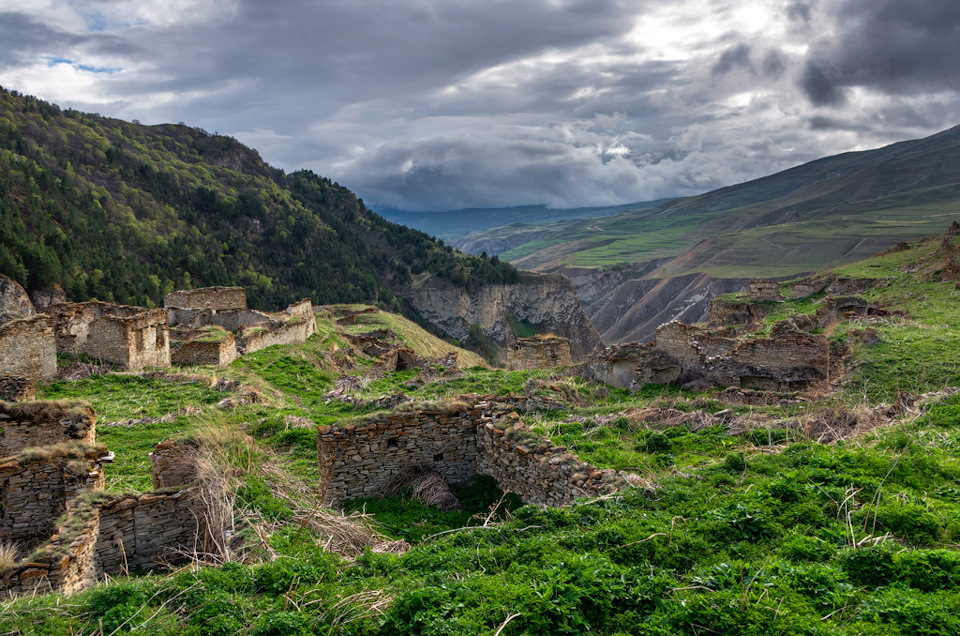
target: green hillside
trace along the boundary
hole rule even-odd
[[[61,284],[71,301],[96,299],[147,306],[162,304],[164,294],[174,289],[215,285],[243,285],[253,308],[274,308],[307,296],[319,304],[335,302],[375,302],[395,309],[401,306],[391,290],[421,272],[431,272],[464,287],[516,278],[516,270],[504,263],[460,254],[422,232],[391,223],[369,211],[351,191],[306,170],[288,174],[265,164],[255,152],[232,139],[182,125],[147,126],[63,109],[40,100],[0,89],[0,271],[32,290]]]
[[[588,219],[536,227],[507,226],[472,235],[469,249],[497,254],[526,269],[552,269],[562,265],[591,268],[660,261],[654,276],[673,276],[702,271],[719,278],[784,277],[866,257],[890,244],[931,234],[960,215],[960,126],[921,140],[903,142],[880,149],[828,157],[774,175],[689,198],[671,201],[656,207],[598,219]],[[505,252],[495,246],[510,246]]]
[[[520,372],[483,368],[443,371],[430,366],[365,377],[374,361],[348,345],[344,326],[321,314],[319,332],[303,345],[274,347],[243,357],[225,368],[138,375],[110,373],[38,386],[41,397],[89,399],[99,412],[98,436],[118,457],[108,469],[108,488],[146,490],[151,480],[146,454],[161,438],[184,437],[198,441],[233,498],[233,549],[226,561],[197,561],[171,573],[117,577],[73,596],[43,595],[0,601],[0,634],[201,634],[265,636],[320,634],[391,636],[580,634],[606,636],[804,635],[945,636],[960,633],[960,405],[957,332],[960,327],[959,236],[938,236],[824,273],[859,281],[863,297],[884,311],[872,316],[844,315],[827,333],[833,348],[847,350],[846,372],[828,392],[778,395],[753,407],[716,389],[698,392],[652,384],[636,392],[599,386],[559,369]],[[635,473],[631,488],[561,509],[521,506],[486,478],[456,492],[463,509],[445,512],[424,504],[408,488],[392,498],[353,501],[345,511],[323,509],[317,500],[316,424],[348,425],[383,409],[378,400],[399,391],[433,408],[464,393],[535,396],[559,401],[563,408],[522,415],[530,429],[597,466]],[[824,301],[822,295],[773,304],[758,333],[768,333],[774,320],[813,312]],[[230,380],[259,393],[260,400],[222,407],[223,396],[236,396],[219,381]],[[371,315],[363,330],[383,326],[412,336],[387,315]],[[327,392],[352,377],[351,388],[332,397]]]

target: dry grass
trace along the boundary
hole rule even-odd
[[[259,473],[265,477],[274,496],[284,502],[294,513],[293,524],[308,528],[321,537],[322,546],[326,550],[350,558],[358,556],[368,549],[378,553],[402,553],[410,548],[405,541],[395,541],[382,536],[373,529],[371,516],[358,512],[346,514],[324,507],[315,489],[310,488],[272,463],[265,463],[259,467]],[[265,524],[268,531],[278,528],[280,524]]]
[[[412,467],[403,471],[393,481],[388,491],[389,495],[395,496],[408,487],[412,487],[411,497],[427,506],[435,507],[442,511],[460,510],[462,506],[442,476],[433,471],[425,470],[419,467]]]
[[[0,544],[0,575],[6,574],[15,568],[19,562],[20,558],[20,553],[17,545],[11,542],[3,541]]]

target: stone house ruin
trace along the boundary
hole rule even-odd
[[[571,364],[570,341],[566,338],[550,335],[537,335],[530,338],[519,338],[500,350],[498,361],[507,368],[516,370],[547,369]]]
[[[577,459],[559,447],[527,430],[516,413],[503,414],[490,402],[454,400],[438,408],[379,415],[362,422],[341,427],[321,426],[318,430],[318,455],[322,496],[326,505],[334,505],[346,499],[384,496],[412,469],[434,471],[451,485],[468,485],[480,474],[493,476],[505,491],[515,492],[527,503],[565,505],[580,497],[595,496],[614,490],[618,477],[615,470],[602,471]]]
[[[769,314],[769,308],[752,300],[759,297],[761,303],[782,299],[778,282],[754,281],[748,294],[751,300],[713,299],[710,305],[710,318],[706,326],[690,326],[676,321],[663,324],[657,330],[655,340],[650,344],[626,343],[610,347],[581,367],[582,376],[618,387],[636,389],[650,383],[704,383],[736,388],[781,391],[810,390],[824,385],[842,366],[823,333],[812,333],[836,322],[839,317],[857,310],[863,315],[870,311],[861,300],[827,298],[816,314],[795,316],[778,322],[767,337],[757,335],[758,324]],[[822,289],[826,283],[804,287]]]
[[[19,319],[0,325],[0,374],[36,379],[52,379],[57,374],[56,344],[53,318],[41,314],[29,318]]]
[[[149,309],[98,302],[60,303],[50,308],[55,317],[56,352],[77,356],[82,354],[135,371],[150,367],[170,367],[169,331],[166,312],[161,309]]]
[[[247,308],[245,290],[241,287],[212,287],[174,292],[164,297],[168,323],[173,331],[174,345],[173,360],[179,364],[227,364],[239,355],[253,352],[266,347],[279,344],[296,344],[304,342],[318,329],[311,301],[306,299],[291,305],[281,312],[267,313]],[[230,332],[229,336],[212,338],[213,328]]]
[[[103,492],[104,466],[113,456],[95,442],[95,416],[89,404],[74,402],[30,402],[18,404],[0,404],[0,423],[3,433],[0,443],[0,541],[13,541],[32,552],[29,558],[0,573],[0,592],[11,594],[78,591],[109,575],[116,575],[182,561],[195,551],[202,552],[207,538],[202,502],[195,487],[134,495]],[[172,474],[162,479],[167,486],[178,477]],[[167,469],[183,470],[168,463]],[[153,472],[163,475],[163,467]],[[66,512],[64,522],[56,522]]]

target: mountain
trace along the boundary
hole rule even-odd
[[[428,232],[433,235],[446,240],[464,237],[470,233],[513,223],[536,226],[560,221],[587,218],[594,218],[612,215],[627,211],[647,208],[665,203],[667,200],[653,201],[601,207],[586,207],[566,209],[555,209],[542,205],[534,205],[499,208],[468,208],[437,212],[421,212],[407,211],[394,208],[375,206],[379,214],[388,220]]]
[[[272,308],[309,296],[315,303],[374,302],[397,310],[402,305],[394,291],[421,273],[428,273],[470,290],[489,282],[516,282],[519,273],[505,262],[461,254],[424,233],[383,220],[346,188],[306,170],[287,174],[264,163],[257,153],[231,138],[183,125],[147,126],[69,110],[14,92],[0,90],[0,270],[32,291],[61,286],[72,301],[96,299],[148,306],[162,304],[163,295],[176,288],[215,285],[245,285],[251,306]]]
[[[711,293],[733,291],[756,277],[781,279],[863,258],[893,244],[937,232],[960,216],[960,126],[923,139],[898,143],[883,148],[828,157],[769,176],[694,197],[673,200],[654,207],[598,219],[588,219],[531,227],[514,225],[477,232],[453,244],[472,252],[496,253],[527,270],[564,273],[574,281],[589,316],[608,342],[650,338],[659,321],[681,316],[688,321],[704,315]]]

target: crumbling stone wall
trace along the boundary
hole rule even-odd
[[[98,505],[100,521],[94,553],[94,573],[99,580],[104,574],[115,575],[128,573],[138,569],[154,569],[166,563],[176,564],[186,560],[195,552],[202,552],[205,528],[197,488],[187,488],[171,493],[149,493],[112,499]]]
[[[571,364],[570,347],[569,339],[556,336],[541,336],[529,338],[519,338],[500,350],[499,362],[509,369],[546,369]]]
[[[19,402],[33,400],[35,399],[35,383],[34,379],[4,374],[0,376],[0,400],[8,402]],[[0,451],[0,457],[4,454]]]
[[[76,356],[82,354],[134,370],[141,370],[146,367],[170,367],[169,331],[166,312],[162,309],[148,309],[97,302],[82,303],[63,303],[53,306],[52,310],[56,317],[56,351]]]
[[[0,466],[0,501],[4,502],[0,516],[0,535],[29,544],[48,539],[56,530],[55,520],[66,510],[67,502],[82,493],[103,488],[103,475],[100,464],[104,456],[97,448],[88,446],[76,446],[71,449],[47,452],[30,449],[17,456],[6,459]]]
[[[6,573],[0,582],[0,590],[12,595],[51,592],[70,594],[83,590],[106,576],[124,575],[140,569],[152,569],[168,564],[183,563],[195,551],[201,551],[206,531],[196,488],[190,488],[171,493],[107,496],[100,500],[79,504],[70,502],[67,520],[50,540],[37,550],[38,556]]]
[[[479,474],[491,474],[504,489],[518,494],[525,502],[552,505],[563,505],[579,497],[595,495],[615,489],[615,471],[600,471],[526,430],[516,413],[500,416],[494,404],[481,402],[452,404],[446,411],[426,410],[380,416],[359,424],[350,424],[342,428],[323,426],[318,428],[318,457],[322,498],[326,505],[334,505],[346,499],[383,496],[412,468],[436,472],[452,485],[468,485]]]
[[[719,327],[752,324],[761,322],[769,313],[769,309],[764,306],[740,300],[731,300],[718,296],[711,300],[709,307],[709,325]]]
[[[773,281],[756,279],[751,282],[748,289],[748,297],[751,302],[758,302],[781,301],[783,300],[781,293],[780,283]]]
[[[615,470],[601,470],[577,459],[566,452],[566,448],[554,446],[544,439],[530,433],[518,438],[511,438],[511,433],[526,429],[516,414],[511,414],[499,421],[485,416],[477,430],[478,462],[477,473],[491,475],[503,490],[519,494],[525,503],[562,507],[578,498],[598,496],[614,490],[617,479]]]
[[[632,342],[619,344],[605,349],[597,356],[580,367],[580,376],[619,388],[634,388],[650,383],[666,384],[677,381],[681,375],[682,369],[679,362],[674,357],[653,349],[649,344]]]
[[[212,309],[200,309],[171,307],[166,309],[168,324],[172,326],[181,325],[197,329],[207,326],[216,326],[234,332],[257,327],[264,327],[273,328],[278,322],[270,316],[263,312],[247,308],[218,310]]]
[[[36,379],[53,379],[57,374],[56,345],[53,319],[45,315],[38,315],[31,318],[16,320],[0,326],[0,373]]]
[[[247,304],[245,288],[241,287],[232,287],[216,286],[190,290],[178,290],[166,295],[164,299],[164,308],[170,308],[226,310],[247,309]]]
[[[150,455],[152,484],[154,489],[158,489],[191,485],[196,481],[198,475],[196,459],[197,453],[197,447],[193,444],[169,440],[158,443]]]
[[[332,505],[346,499],[381,496],[388,492],[409,469],[415,467],[432,470],[454,485],[468,485],[476,475],[476,428],[480,421],[481,410],[466,404],[462,404],[445,411],[433,410],[387,415],[359,424],[350,424],[343,428],[323,426],[318,429],[318,456],[322,497],[325,503]]]
[[[71,402],[42,401],[38,402],[7,403],[0,401],[0,458],[17,454],[29,447],[42,447],[68,442],[77,442],[89,445],[95,443],[95,413],[92,407],[84,402]]]
[[[176,365],[201,365],[224,366],[236,360],[238,356],[236,337],[229,331],[218,334],[216,338],[208,332],[194,332],[185,340],[176,345],[171,352],[171,362]]]
[[[81,516],[71,513],[70,520],[73,530],[67,531],[62,526],[58,531],[36,556],[28,562],[22,562],[12,570],[4,574],[0,586],[1,591],[13,596],[24,594],[60,593],[71,594],[82,590],[96,582],[95,569],[95,549],[99,528],[99,514],[95,511]]]
[[[274,328],[258,330],[243,335],[238,342],[237,346],[239,351],[245,355],[273,345],[299,344],[304,342],[317,331],[317,323],[312,311],[308,317],[278,325]]]

